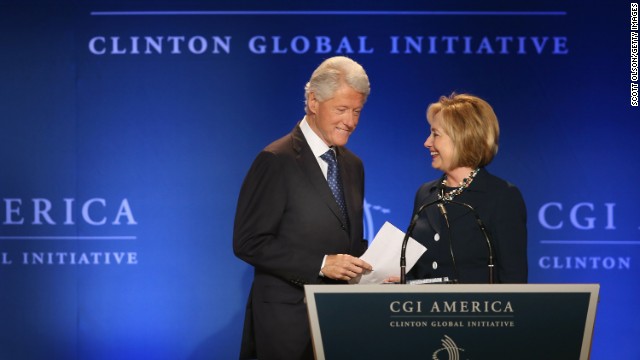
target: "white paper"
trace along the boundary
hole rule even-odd
[[[391,276],[400,277],[400,259],[402,243],[405,233],[397,228],[389,222],[385,222],[378,232],[365,253],[360,258],[372,265],[373,270],[353,279],[351,284],[381,284],[383,281]],[[410,270],[427,249],[421,244],[412,238],[409,237],[406,250],[406,273]]]

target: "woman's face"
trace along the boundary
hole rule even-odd
[[[438,112],[433,118],[430,124],[431,128],[431,132],[423,145],[428,149],[429,149],[432,160],[432,167],[439,170],[446,172],[453,170],[452,163],[455,151],[454,145],[452,140],[444,131],[442,124],[442,113]]]

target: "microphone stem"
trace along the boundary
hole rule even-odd
[[[400,266],[400,284],[406,284],[406,250],[411,232],[412,232],[416,222],[418,215],[417,213],[412,220],[408,229],[404,236],[402,245],[401,249]]]
[[[404,237],[401,249],[400,260],[401,273],[400,280],[400,284],[406,284],[406,250],[409,238],[416,224],[420,214],[423,210],[441,201],[439,199],[423,205],[415,212],[409,225]]]
[[[494,255],[492,243],[488,233],[479,215],[475,209],[470,205],[465,203],[453,201],[448,201],[447,203],[463,206],[469,209],[475,218],[476,222],[484,237],[488,250],[488,262],[489,284],[494,284]]]
[[[456,283],[459,278],[459,274],[455,258],[453,247],[453,235],[448,216],[446,209],[443,203],[438,203],[438,207],[445,221],[446,227],[448,231],[449,245],[449,249],[452,262],[453,269],[454,275],[454,280]]]

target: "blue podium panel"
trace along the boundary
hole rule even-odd
[[[361,286],[306,286],[306,292],[315,351],[317,359],[412,359],[421,358],[437,360],[462,359],[587,359],[589,355],[599,285],[537,285],[429,285],[407,286],[385,285]]]

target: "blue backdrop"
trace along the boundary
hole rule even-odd
[[[630,1],[541,1],[507,4],[500,2],[331,1],[315,4],[299,1],[14,1],[0,0],[0,359],[231,359],[237,357],[245,302],[252,275],[251,268],[234,257],[231,248],[233,216],[241,182],[258,150],[290,130],[303,115],[303,88],[311,72],[323,59],[337,54],[350,56],[363,65],[371,78],[372,92],[349,147],[363,159],[366,171],[366,228],[369,239],[386,220],[404,229],[409,221],[415,192],[420,184],[438,176],[423,145],[429,131],[424,112],[428,104],[453,91],[477,94],[492,103],[501,123],[500,151],[488,170],[520,186],[528,208],[530,282],[539,283],[598,283],[602,284],[591,359],[640,358],[636,340],[640,335],[637,311],[640,246],[638,209],[638,108],[633,106],[632,38]]]

